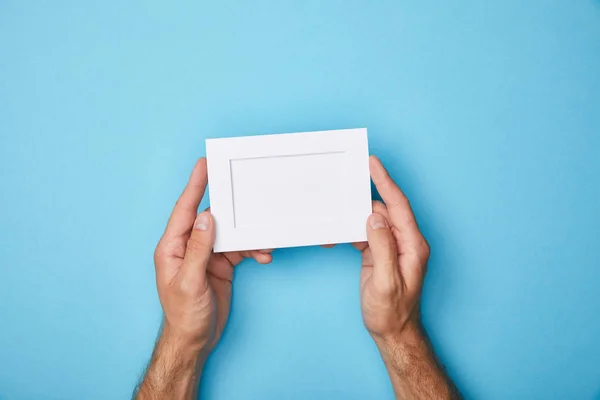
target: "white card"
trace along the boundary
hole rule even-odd
[[[206,139],[210,204],[216,227],[215,251],[219,252],[366,241],[366,220],[372,211],[368,151],[367,128],[215,139]]]

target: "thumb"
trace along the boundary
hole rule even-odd
[[[373,263],[373,273],[372,277],[375,287],[380,290],[387,292],[395,289],[399,283],[398,258],[396,242],[393,234],[385,217],[378,213],[374,213],[369,216],[367,226],[367,237]]]
[[[197,215],[191,234],[188,241],[181,272],[183,278],[190,283],[200,283],[205,279],[207,266],[211,255],[214,243],[214,221],[209,211],[203,211]]]

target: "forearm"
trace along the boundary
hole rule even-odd
[[[441,365],[439,365],[425,333],[417,322],[407,327],[401,336],[383,339],[375,339],[389,374],[396,398],[401,399],[460,399],[460,395],[451,381],[446,375]]]
[[[200,348],[192,346],[173,334],[165,325],[157,342],[144,378],[135,397],[138,400],[157,400],[168,399],[187,400],[196,398],[200,378],[206,357],[205,352]]]

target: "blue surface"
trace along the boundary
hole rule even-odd
[[[424,320],[440,357],[467,398],[504,399],[600,399],[600,1],[332,1],[164,2],[160,1],[32,2],[3,0],[0,5],[0,399],[121,399],[129,396],[149,357],[161,316],[154,283],[152,252],[196,158],[204,154],[204,138],[368,126],[372,153],[379,155],[409,196],[433,251],[423,299]],[[276,251],[273,265],[241,264],[236,273],[232,315],[226,333],[205,370],[200,392],[204,399],[385,399],[393,396],[378,352],[362,326],[358,300],[359,255],[346,245],[335,249],[305,248]]]

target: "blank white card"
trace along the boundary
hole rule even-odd
[[[211,212],[216,223],[216,238],[214,250],[218,252],[366,241],[366,221],[372,210],[371,199],[367,129],[354,129],[214,139],[207,139],[206,144]]]

